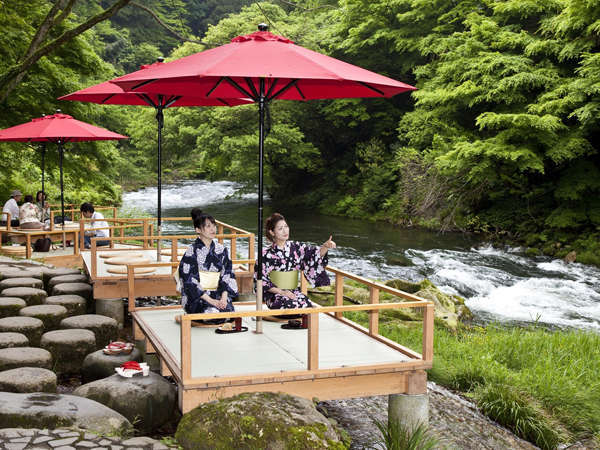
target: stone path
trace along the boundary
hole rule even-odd
[[[102,437],[93,433],[68,429],[47,430],[11,428],[12,429],[0,429],[0,449],[5,450],[78,450],[82,449],[91,450],[167,450],[171,447],[159,441],[146,437],[137,437],[124,439],[116,437]]]

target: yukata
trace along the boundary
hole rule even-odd
[[[232,301],[238,294],[238,288],[232,268],[232,263],[229,257],[227,248],[221,244],[214,241],[207,247],[201,239],[197,238],[195,242],[189,246],[181,260],[178,271],[179,275],[178,288],[182,297],[182,306],[187,314],[203,313],[234,312]],[[217,290],[206,290],[201,286],[199,271],[220,272]],[[201,298],[204,293],[218,301],[225,290],[227,294],[227,306],[223,309],[219,309]]]
[[[316,287],[330,285],[330,281],[325,269],[328,262],[328,255],[320,257],[320,247],[294,241],[286,241],[284,248],[280,248],[274,244],[263,250],[263,298],[269,309],[307,308],[312,306],[311,301],[301,291],[299,287],[292,291],[296,296],[295,301],[283,295],[269,292],[269,289],[275,286],[269,279],[269,273],[274,270],[283,271],[299,270],[303,273],[309,283]]]

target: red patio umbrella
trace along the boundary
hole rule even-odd
[[[227,98],[239,96],[250,98],[259,104],[259,188],[258,211],[258,239],[257,308],[261,309],[262,297],[262,243],[264,116],[267,104],[274,99],[298,100],[369,97],[390,97],[399,93],[416,89],[412,86],[372,72],[296,45],[288,39],[268,32],[266,24],[260,24],[258,32],[232,39],[231,43],[141,71],[128,74],[111,81],[128,91],[140,91],[176,95],[194,94],[209,97],[223,97]]]
[[[56,114],[33,119],[29,122],[8,128],[0,131],[0,141],[35,142],[53,142],[58,145],[59,155],[61,199],[61,208],[62,214],[61,219],[64,228],[64,203],[63,180],[63,164],[64,144],[70,142],[75,142],[99,140],[107,140],[124,139],[128,137],[110,131],[75,119],[69,115],[63,114],[58,109]]]
[[[158,129],[157,136],[157,179],[158,189],[157,216],[158,233],[161,233],[161,196],[162,178],[162,129],[164,125],[164,118],[163,109],[170,107],[195,106],[232,106],[253,103],[250,99],[233,98],[199,97],[192,94],[178,95],[164,95],[152,92],[127,92],[117,85],[109,81],[101,83],[61,97],[58,100],[68,100],[89,102],[101,104],[124,105],[136,105],[151,106],[155,108],[157,112],[156,117]],[[163,59],[159,58],[158,62],[140,67],[142,71],[163,65]],[[160,251],[157,256],[160,260]]]

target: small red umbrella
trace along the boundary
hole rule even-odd
[[[35,142],[53,142],[58,145],[59,155],[62,220],[64,227],[64,203],[63,180],[63,163],[64,143],[85,141],[125,139],[128,137],[110,131],[75,119],[69,115],[63,114],[58,109],[56,114],[33,119],[29,122],[2,130],[0,132],[0,141]]]
[[[151,106],[155,108],[157,112],[156,116],[158,128],[157,139],[157,178],[158,190],[157,215],[158,233],[161,234],[161,192],[162,182],[161,178],[162,172],[162,129],[164,125],[163,109],[170,107],[195,106],[232,106],[253,103],[250,99],[233,98],[199,97],[193,94],[177,95],[164,95],[152,92],[127,92],[117,85],[109,81],[101,83],[61,97],[58,100],[68,100],[89,102],[102,104],[125,105],[136,105]],[[141,71],[164,65],[161,57],[156,63],[141,66]]]
[[[151,68],[122,76],[110,81],[129,91],[153,92],[172,95],[184,95],[190,93],[203,96],[229,98],[239,96],[250,98],[259,104],[259,182],[258,209],[257,308],[261,309],[262,295],[261,281],[262,275],[262,237],[264,122],[265,109],[270,101],[276,99],[299,100],[371,97],[390,97],[399,93],[417,89],[412,86],[296,45],[291,40],[268,32],[266,24],[260,24],[258,32],[234,38],[230,43]]]

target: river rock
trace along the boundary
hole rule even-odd
[[[23,268],[19,266],[10,265],[8,266],[0,266],[0,280],[12,278],[17,278],[30,277],[35,278],[42,279],[42,272],[37,268],[30,268],[32,269]]]
[[[84,359],[87,355],[95,350],[96,340],[93,332],[85,329],[70,329],[66,330],[60,330],[50,331],[44,334],[41,338],[40,346],[51,353],[55,362],[54,369],[57,374],[70,373],[80,373]]]
[[[246,393],[201,405],[184,415],[179,423],[175,436],[178,443],[185,449],[237,448],[242,447],[268,449],[342,447],[340,436],[330,422],[318,411],[310,400],[281,393],[258,392]]]
[[[52,367],[52,355],[44,349],[31,347],[15,347],[9,348],[0,349],[0,371],[8,370],[23,367],[37,367],[51,369]]]
[[[50,291],[52,296],[59,295],[79,295],[83,297],[87,300],[91,300],[92,296],[92,285],[85,283],[78,282],[76,283],[61,283],[53,286]]]
[[[96,342],[96,349],[100,349],[106,346],[112,341],[117,339],[118,335],[118,324],[116,320],[105,316],[93,314],[83,314],[85,315],[74,316],[63,319],[60,324],[60,328],[65,329],[85,329],[90,330],[95,334]]]
[[[143,357],[139,349],[134,348],[130,354],[108,355],[103,352],[103,350],[98,350],[87,355],[83,361],[82,372],[83,382],[88,383],[96,380],[105,378],[115,374],[115,368],[121,366],[124,362],[131,361],[143,362]]]
[[[19,278],[8,278],[4,280],[0,281],[0,292],[7,288],[22,287],[28,287],[42,289],[43,287],[43,281],[37,278],[27,277],[21,277]]]
[[[19,316],[32,317],[39,319],[43,322],[45,331],[58,330],[61,320],[67,317],[67,310],[64,306],[56,305],[49,305],[46,304],[42,305],[37,305],[25,307],[19,311]]]
[[[136,427],[143,432],[152,430],[162,425],[170,420],[176,409],[176,387],[161,376],[151,372],[146,377],[140,376],[126,378],[116,374],[109,377],[80,386],[72,393],[74,394],[94,400],[118,412],[133,422],[137,420]]]
[[[64,306],[67,310],[67,316],[85,315],[86,310],[86,299],[78,295],[59,295],[57,296],[51,296],[46,298],[44,303],[48,305],[59,305]]]
[[[48,295],[45,290],[37,288],[25,287],[13,287],[2,290],[0,294],[1,297],[13,297],[22,298],[29,306],[43,304]]]
[[[27,337],[22,333],[8,332],[0,332],[0,349],[4,348],[19,347],[25,347],[29,346],[29,341]]]
[[[15,316],[19,316],[19,311],[27,305],[24,299],[16,297],[0,297],[0,318]]]
[[[6,332],[21,333],[27,337],[31,345],[36,346],[39,344],[41,336],[44,330],[42,321],[36,318],[18,316],[20,317],[9,317],[0,319],[0,332]]]
[[[51,290],[55,285],[63,283],[88,283],[88,277],[80,273],[78,274],[72,274],[56,276],[50,279],[48,283],[48,289]]]
[[[108,435],[131,436],[133,428],[130,422],[120,414],[93,400],[73,395],[63,395],[48,393],[12,393],[4,392],[0,398],[0,427],[5,428],[15,428],[19,427],[30,428],[55,429],[61,427],[75,427],[89,430],[95,433]]]
[[[57,389],[57,377],[55,373],[48,369],[32,367],[23,367],[0,372],[0,391],[25,393],[30,392],[43,392],[56,393]]]

